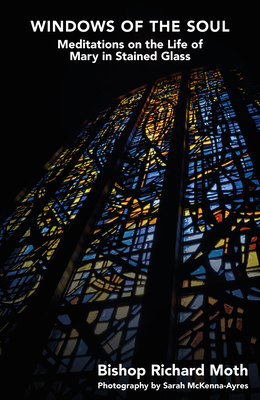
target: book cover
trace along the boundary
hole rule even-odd
[[[257,319],[259,308],[259,227],[260,215],[259,192],[259,85],[257,49],[257,20],[252,10],[230,15],[221,11],[181,10],[176,6],[133,3],[127,6],[84,7],[67,11],[30,10],[12,20],[14,35],[9,37],[7,83],[7,130],[4,136],[2,163],[1,230],[1,356],[9,391],[27,399],[77,399],[92,398],[127,399],[138,395],[161,398],[192,399],[199,395],[209,399],[257,399],[260,391],[259,370],[259,330]]]

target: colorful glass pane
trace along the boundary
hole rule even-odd
[[[55,159],[50,161],[44,166],[47,170],[42,178],[38,180],[34,187],[26,193],[24,195],[10,216],[5,220],[0,229],[0,242],[3,247],[22,224],[26,221],[28,217],[35,208],[35,204],[44,204],[45,200],[45,197],[49,190],[52,190],[53,185],[57,178],[62,175],[73,159],[81,152],[83,147],[91,135],[96,124],[100,119],[104,118],[108,110],[106,110],[98,114],[94,121],[87,123],[83,131],[80,132],[74,142],[68,147],[64,149],[64,147],[60,148],[53,158]]]
[[[241,398],[258,396],[260,388],[259,365],[259,328],[257,319],[260,297],[259,233],[260,221],[260,183],[254,163],[256,159],[244,118],[255,133],[259,128],[259,97],[254,93],[251,97],[240,69],[221,73],[219,69],[202,69],[191,72],[191,76],[176,74],[157,81],[149,91],[144,87],[120,98],[115,107],[102,112],[74,138],[74,142],[64,148],[46,165],[44,174],[34,187],[26,192],[0,230],[0,241],[2,248],[0,304],[1,325],[0,332],[4,362],[15,356],[14,371],[18,371],[21,359],[28,349],[30,378],[21,370],[20,383],[25,376],[26,397],[55,399],[64,398],[80,399],[98,395],[125,399],[127,391],[98,390],[97,365],[102,364],[127,367],[135,366],[152,342],[157,357],[162,346],[157,338],[164,338],[169,347],[167,357],[173,351],[171,362],[181,367],[195,366],[210,362],[226,366],[242,363],[249,371],[249,377],[206,376],[207,383],[223,382],[250,383],[250,394],[241,393]],[[156,325],[159,310],[171,320],[173,337],[169,342],[169,332]],[[168,196],[176,189],[172,182],[180,183],[180,192],[168,211],[162,204],[169,204]],[[101,379],[106,383],[127,383],[130,376],[106,376]],[[167,234],[176,245],[164,254],[163,239]],[[41,300],[43,305],[34,321],[34,299]],[[191,376],[180,376],[173,381],[192,382]],[[219,399],[223,392],[209,392],[209,399]],[[177,178],[171,179],[171,171],[179,162],[181,167],[175,171]],[[176,313],[169,315],[171,294]],[[190,396],[184,391],[173,394],[183,399]],[[174,289],[165,281],[174,274]],[[180,144],[187,147],[183,154],[177,154]],[[238,86],[241,93],[238,101],[233,101]],[[231,391],[224,393],[228,400],[233,400]],[[158,259],[167,266],[158,269]],[[243,116],[238,115],[237,109],[245,110]],[[95,199],[100,205],[91,207]],[[33,344],[26,337],[29,331]],[[18,348],[25,341],[25,350]],[[205,378],[194,377],[195,382]],[[63,258],[62,252],[69,243]]]
[[[94,124],[89,123],[79,135],[73,148],[65,150],[62,154],[49,168],[44,177],[37,185],[22,201],[18,206],[18,214],[21,215],[33,213],[30,223],[14,247],[12,252],[2,266],[2,280],[4,280],[4,288],[0,293],[2,320],[2,328],[1,334],[7,338],[6,331],[12,328],[13,313],[21,313],[27,305],[27,301],[39,286],[55,254],[61,239],[70,226],[85,201],[105,163],[109,154],[107,147],[112,151],[115,143],[123,131],[134,109],[138,104],[145,89],[144,88],[135,93],[122,99],[105,124],[101,128],[98,132],[93,135]],[[53,180],[57,180],[59,175],[64,177],[55,192],[51,197],[46,194]],[[4,224],[4,230],[10,231],[18,229],[20,223],[24,223],[24,218],[13,218],[10,222],[11,228]],[[65,169],[75,155],[78,157],[68,171]],[[95,120],[95,124],[101,118],[100,116]],[[77,156],[80,148],[82,148],[81,154]]]
[[[259,306],[260,294],[259,278],[260,274],[259,257],[260,197],[260,184],[256,177],[251,159],[248,152],[244,136],[240,129],[222,77],[219,70],[207,70],[192,73],[190,83],[189,121],[188,132],[188,163],[187,180],[183,206],[182,253],[182,264],[180,269],[181,281],[181,290],[179,302],[177,360],[186,363],[193,360],[207,360],[227,362],[233,359],[238,363],[247,358],[250,369],[256,348],[256,321],[250,317]],[[252,355],[251,361],[245,356],[249,350]]]
[[[155,86],[148,105],[130,144],[123,162],[121,173],[112,190],[108,201],[94,229],[90,242],[86,246],[66,293],[61,307],[56,310],[56,322],[42,354],[42,359],[35,372],[35,381],[30,390],[37,390],[37,382],[41,379],[45,392],[57,396],[53,386],[48,385],[48,377],[56,371],[65,373],[69,371],[72,379],[80,380],[81,385],[76,392],[82,394],[90,390],[90,382],[97,379],[96,370],[98,363],[121,363],[125,366],[130,366],[133,358],[142,304],[142,298],[145,292],[161,195],[168,156],[180,83],[180,76],[160,82]],[[60,393],[76,393],[69,380],[63,385]],[[125,381],[126,377],[118,377],[119,381]],[[78,373],[77,378],[73,378],[73,373]],[[61,357],[54,357],[58,351]],[[93,384],[92,390],[97,390]]]

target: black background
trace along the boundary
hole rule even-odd
[[[3,69],[2,77],[3,109],[3,120],[1,136],[0,179],[1,188],[0,203],[0,214],[7,210],[15,196],[23,189],[57,150],[80,126],[87,119],[98,109],[108,106],[114,98],[148,82],[153,79],[187,68],[206,65],[221,64],[243,64],[251,72],[256,84],[259,84],[259,30],[256,3],[255,8],[248,2],[243,5],[243,9],[233,9],[226,2],[227,10],[219,4],[208,3],[208,8],[196,5],[191,10],[186,3],[181,7],[174,2],[160,3],[133,2],[128,5],[94,4],[86,2],[77,7],[74,3],[70,3],[67,10],[53,2],[51,10],[47,9],[45,3],[38,2],[34,9],[21,7],[13,9],[7,8],[3,17],[4,37],[2,41]],[[58,39],[74,41],[81,39],[95,41],[104,39],[108,41],[143,41],[152,38],[156,41],[181,38],[190,42],[203,38],[204,42],[203,49],[191,52],[192,58],[189,62],[161,61],[154,62],[114,61],[93,63],[81,61],[69,61],[69,50],[58,50],[57,43]],[[29,20],[72,20],[76,22],[82,20],[110,20],[115,21],[115,31],[111,33],[47,33],[34,33]],[[186,21],[191,20],[224,20],[231,33],[186,33]],[[181,20],[182,33],[152,33],[148,20]],[[132,20],[144,20],[144,28],[138,33],[123,33],[120,28],[121,21]]]

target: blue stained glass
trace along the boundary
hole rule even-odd
[[[230,262],[226,262],[225,265],[225,269],[229,270],[230,268],[231,270],[231,263]]]
[[[226,272],[225,274],[227,282],[228,281],[230,281],[235,280],[235,276],[234,276],[233,272]]]
[[[140,314],[139,314],[133,318],[129,323],[128,326],[129,328],[133,328],[138,327],[140,316]]]
[[[113,313],[114,309],[112,308],[108,309],[104,309],[101,314],[100,319],[100,321],[106,321],[110,319]]]
[[[77,350],[77,354],[82,355],[86,354],[88,347],[86,344],[83,340],[80,340],[80,342]]]
[[[249,295],[247,296],[248,300],[255,301],[259,301],[260,300],[260,296]]]
[[[121,242],[127,245],[127,246],[132,244],[132,239],[127,239],[129,240],[124,240]]]
[[[181,312],[179,316],[179,321],[182,322],[183,322],[192,315],[192,312]]]
[[[69,325],[71,322],[71,321],[68,315],[66,314],[63,315],[62,313],[61,315],[59,315],[58,319],[59,319],[61,323],[65,325]]]
[[[210,260],[209,261],[209,262],[212,268],[217,272],[219,272],[220,268],[222,264],[222,259],[212,259]]]
[[[219,257],[223,255],[223,249],[220,249],[216,250],[212,250],[209,254],[209,258],[214,258]]]
[[[134,235],[135,231],[133,230],[128,230],[130,231],[126,231],[123,236],[123,238],[133,237],[132,236]]]
[[[190,245],[184,246],[183,250],[185,254],[186,253],[192,253],[196,251],[198,249],[199,245],[200,244],[193,244],[195,245]]]
[[[239,289],[235,289],[237,290],[233,290],[232,293],[234,296],[242,298],[244,297],[241,290]]]
[[[191,354],[191,350],[189,349],[182,349],[180,350],[179,348],[178,353],[178,357],[177,355],[178,360],[181,360],[188,355],[189,355],[190,352]]]
[[[154,235],[152,234],[148,234],[146,238],[146,241],[153,241]]]
[[[186,217],[188,218],[184,218],[183,225],[185,227],[186,227],[192,223],[192,218],[190,217]]]
[[[193,301],[190,307],[190,309],[197,309],[202,306],[204,298],[204,296],[202,293],[201,295],[197,295],[195,299]]]

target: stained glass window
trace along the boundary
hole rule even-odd
[[[100,218],[96,224],[90,242],[87,243],[73,275],[73,279],[67,289],[62,304],[56,311],[55,323],[42,354],[42,361],[38,365],[35,372],[35,381],[31,388],[37,392],[38,387],[47,394],[57,395],[57,387],[61,384],[58,392],[75,394],[74,379],[81,381],[81,389],[76,388],[83,395],[88,391],[97,391],[90,384],[96,377],[97,363],[122,363],[126,366],[131,366],[142,305],[142,298],[145,292],[155,230],[167,162],[180,82],[180,75],[170,80],[159,82],[155,87],[150,100],[124,159],[120,176],[113,187],[108,201]],[[53,370],[66,374],[70,373],[72,380],[63,383],[55,381],[50,386],[46,383]],[[54,357],[57,352],[61,354],[60,358]],[[82,318],[75,320],[79,312]],[[126,382],[124,377],[117,381]],[[97,351],[93,353],[93,345]]]
[[[147,318],[147,304],[159,302],[167,328],[158,337],[166,343],[167,353],[159,357],[167,365],[173,363],[186,367],[210,362],[228,367],[242,363],[250,371],[247,377],[230,377],[206,376],[207,383],[248,382],[252,396],[259,395],[260,386],[259,367],[259,329],[257,319],[260,297],[259,237],[260,215],[260,184],[252,138],[259,133],[259,95],[248,87],[247,81],[239,67],[226,72],[214,68],[174,74],[122,96],[112,107],[101,112],[50,160],[37,180],[21,194],[13,211],[3,223],[0,232],[1,253],[0,328],[2,361],[8,365],[7,372],[19,374],[17,380],[26,398],[58,399],[62,398],[81,399],[92,396],[127,398],[127,391],[98,389],[97,364],[130,367],[142,362],[139,354],[158,353],[161,347],[156,338],[159,330],[152,305]],[[101,380],[108,384],[129,382],[129,376],[106,376]],[[167,235],[172,244],[165,257],[163,241]],[[30,366],[21,371],[19,366],[26,355]],[[178,215],[178,227],[172,224],[172,215]],[[211,396],[215,400],[223,393],[216,390]],[[187,398],[187,391],[177,393],[180,398]],[[167,305],[157,297],[165,294]],[[185,383],[194,379],[182,377],[181,381]],[[226,392],[227,399],[232,400],[232,392]],[[183,155],[179,150],[177,142],[182,143]],[[171,169],[177,162],[181,168]],[[180,191],[175,185],[178,179],[180,183]],[[241,392],[241,399],[246,400],[245,393]]]
[[[259,258],[260,194],[260,185],[249,154],[243,133],[241,131],[224,82],[219,70],[197,71],[191,75],[190,88],[188,139],[188,163],[185,194],[183,203],[182,252],[178,322],[178,332],[177,359],[186,365],[195,360],[211,360],[216,363],[220,361],[226,365],[243,363],[251,371],[256,368],[257,323],[255,318],[251,318],[253,313],[259,306],[260,296],[259,277],[260,273]],[[259,378],[250,372],[250,385],[259,387]],[[223,382],[223,377],[212,377],[212,382]],[[226,382],[230,381],[231,377],[226,377]],[[238,384],[240,378],[235,377]]]
[[[113,112],[108,116],[107,120],[96,133],[95,126],[104,119],[106,112],[100,113],[94,122],[88,123],[76,139],[74,144],[62,151],[60,155],[51,163],[42,179],[36,185],[21,201],[16,209],[4,223],[1,230],[2,246],[2,253],[1,280],[4,281],[3,289],[0,293],[1,301],[1,332],[4,336],[5,343],[9,339],[5,331],[13,328],[13,314],[21,313],[27,306],[28,301],[38,288],[49,267],[64,233],[68,231],[71,223],[76,217],[80,209],[86,200],[109,154],[107,146],[112,153],[116,141],[123,131],[133,111],[145,90],[141,90],[121,100]],[[19,231],[20,235],[13,247],[9,244],[13,237]]]
[[[260,105],[259,96],[260,98],[259,91],[259,86],[252,84],[250,80],[246,79],[247,73],[243,68],[238,67],[230,71],[230,74],[232,74],[234,80],[234,84],[237,86],[242,98],[244,103],[245,103],[249,113],[259,132],[260,132],[260,120],[259,113]]]

